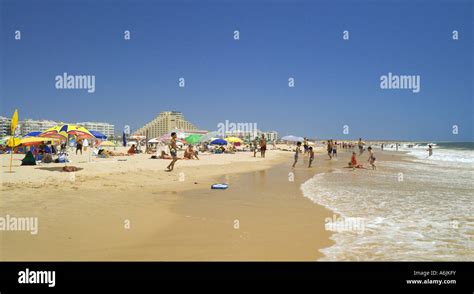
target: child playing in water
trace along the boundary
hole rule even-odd
[[[375,161],[376,159],[374,154],[372,150],[372,147],[368,147],[369,157],[368,161],[372,167],[373,170],[377,169],[376,168]]]
[[[351,160],[348,164],[348,166],[354,168],[352,169],[359,168],[364,168],[362,164],[358,164],[357,161],[356,156],[356,152],[352,152],[352,155]]]
[[[309,159],[309,164],[308,168],[310,168],[312,163],[314,159],[314,152],[312,147],[308,147]]]
[[[297,146],[295,150],[294,161],[294,162],[292,166],[294,168],[298,160],[299,153],[301,153],[301,142],[297,142]]]

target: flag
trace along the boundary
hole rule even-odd
[[[15,110],[15,111],[11,120],[11,135],[14,136],[16,128],[17,128],[18,122],[18,110]]]
[[[123,133],[123,137],[122,135],[123,139],[123,146],[126,147],[127,146],[126,143],[126,134],[124,129]]]

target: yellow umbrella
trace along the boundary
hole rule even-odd
[[[54,141],[58,142],[60,140],[56,138],[38,137],[25,137],[27,138],[22,138],[20,141],[20,143],[27,146],[29,145],[33,145],[37,143],[40,143],[50,141]]]
[[[110,141],[104,141],[100,143],[99,146],[104,147],[110,147],[108,146],[112,147],[116,146],[116,144]]]
[[[226,141],[230,143],[240,143],[244,142],[239,138],[235,137],[229,137],[225,138]]]

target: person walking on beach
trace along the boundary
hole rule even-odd
[[[172,159],[171,163],[167,166],[167,171],[171,172],[172,170],[173,172],[174,166],[175,164],[178,159],[177,154],[177,147],[176,140],[177,136],[175,132],[172,132],[171,135],[171,141],[169,146],[170,152]]]
[[[265,158],[266,146],[266,141],[265,136],[263,133],[261,139],[260,143],[260,147],[261,157],[264,158]]]
[[[79,150],[82,156],[82,150],[83,146],[82,139],[79,139],[78,137],[76,144],[76,156],[77,154],[77,153]]]
[[[332,157],[336,157],[337,159],[337,142],[336,142],[332,144]]]
[[[364,151],[364,146],[363,148],[364,143],[363,143],[361,138],[359,138],[358,145],[359,151],[359,155],[363,155],[362,154]]]
[[[368,161],[372,167],[373,170],[377,169],[376,168],[375,162],[376,160],[375,156],[372,150],[372,147],[368,147],[369,157]]]
[[[300,152],[301,154],[301,142],[297,142],[297,146],[296,146],[294,158],[294,162],[292,166],[292,168],[294,168],[298,160],[299,154]]]
[[[429,153],[428,157],[432,156],[433,154],[433,150],[432,145],[428,145],[428,149],[427,150]]]
[[[304,150],[304,154],[307,154],[308,150],[308,141],[306,137],[304,137],[304,141],[303,146]]]
[[[332,158],[332,140],[328,140],[327,143],[327,150],[330,161]]]
[[[309,157],[309,163],[308,168],[311,168],[311,165],[314,160],[314,152],[312,147],[308,147]]]
[[[384,148],[384,144],[382,142],[381,146],[381,150],[382,152]]]

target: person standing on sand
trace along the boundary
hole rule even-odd
[[[433,154],[433,150],[432,145],[428,145],[428,149],[427,150],[429,153],[428,157],[432,156]]]
[[[337,159],[337,142],[334,142],[332,145],[332,157],[336,157]]]
[[[177,154],[177,149],[176,138],[177,136],[175,132],[172,132],[171,135],[171,141],[169,146],[170,152],[172,159],[171,163],[167,166],[167,171],[171,172],[172,170],[173,172],[174,166],[175,164],[178,159]]]
[[[382,142],[381,146],[381,150],[382,152],[384,148],[384,144]]]
[[[294,162],[292,166],[292,168],[294,168],[298,160],[299,154],[300,152],[301,154],[301,142],[297,142],[297,146],[296,146],[294,158]]]
[[[82,156],[82,147],[83,149],[82,139],[78,138],[76,142],[76,156],[77,154],[77,153],[79,150]]]
[[[264,158],[265,158],[266,146],[266,141],[265,136],[263,133],[261,139],[260,143],[260,147],[261,157]]]
[[[372,150],[372,147],[368,147],[369,157],[368,161],[372,167],[373,170],[376,170],[376,166],[375,163],[376,159],[374,154]]]
[[[314,152],[312,147],[310,147],[308,148],[309,156],[309,163],[308,168],[311,168],[311,165],[314,160]]]
[[[256,157],[256,155],[258,148],[258,137],[255,137],[254,141],[253,139],[253,145],[254,157]]]

